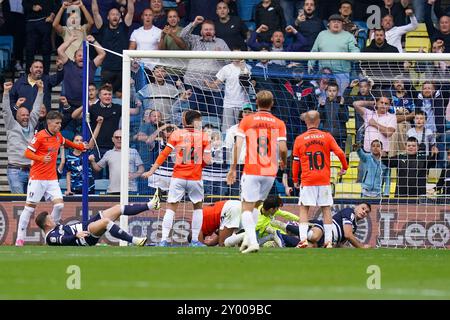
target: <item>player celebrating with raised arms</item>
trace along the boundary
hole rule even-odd
[[[319,130],[320,120],[319,112],[315,111],[309,111],[301,115],[302,120],[306,122],[307,131],[296,138],[293,150],[293,181],[296,188],[300,188],[300,195],[299,199],[300,211],[300,216],[299,233],[300,241],[297,247],[302,248],[308,247],[307,233],[308,233],[308,212],[310,206],[320,206],[323,214],[324,232],[324,247],[328,248],[332,248],[332,218],[331,207],[333,204],[332,192],[330,182],[330,153],[333,152],[338,156],[342,164],[342,168],[339,174],[344,175],[348,167],[344,152],[340,148],[331,134],[327,132]],[[298,179],[301,165],[301,189]]]
[[[56,171],[58,152],[61,145],[82,151],[86,151],[87,143],[76,144],[71,141],[64,138],[60,132],[63,118],[62,114],[56,111],[50,111],[46,117],[46,128],[38,132],[31,141],[23,156],[33,161],[30,171],[30,178],[28,183],[26,203],[24,209],[20,215],[17,234],[16,246],[23,246],[27,227],[31,216],[34,212],[37,205],[44,195],[46,200],[51,200],[53,203],[53,209],[51,215],[54,221],[58,223],[61,218],[63,207],[64,209],[63,196],[59,184]]]
[[[259,251],[259,246],[256,235],[255,229],[258,219],[258,208],[262,201],[267,198],[274,182],[278,169],[279,160],[281,169],[285,168],[287,157],[286,127],[284,122],[271,114],[270,111],[274,103],[273,95],[270,91],[263,90],[257,93],[256,102],[258,111],[246,117],[240,122],[236,138],[236,153],[234,153],[232,164],[229,172],[227,176],[227,183],[230,185],[234,183],[236,179],[236,171],[237,159],[239,159],[244,138],[247,146],[244,168],[244,173],[241,179],[241,185],[242,215],[241,219],[246,235],[240,249],[242,253],[249,253]],[[279,154],[279,159],[277,156],[277,149]]]
[[[202,131],[201,113],[194,110],[188,110],[183,113],[182,120],[184,128],[173,132],[170,137],[165,148],[160,154],[149,171],[143,173],[142,176],[148,178],[153,175],[158,168],[162,165],[174,149],[176,153],[176,159],[170,184],[167,202],[167,208],[163,218],[162,229],[162,238],[159,246],[168,246],[168,237],[173,224],[174,217],[179,203],[187,192],[194,208],[192,222],[192,236],[191,247],[206,246],[198,240],[199,233],[202,227],[203,215],[202,205],[204,196],[202,176],[202,170],[205,165],[209,163],[210,155],[210,145],[208,135]]]

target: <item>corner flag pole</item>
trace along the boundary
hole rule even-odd
[[[82,133],[84,141],[89,141],[90,137],[90,133],[88,129],[89,114],[88,91],[89,67],[89,56],[87,43],[86,39],[83,43],[83,106]],[[89,219],[88,205],[89,183],[89,163],[88,158],[89,154],[85,151],[82,155],[82,165],[83,169],[82,176],[83,174],[82,197],[82,221],[85,222]]]

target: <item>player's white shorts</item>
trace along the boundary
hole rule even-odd
[[[276,177],[269,176],[265,176],[249,175],[243,174],[241,180],[241,200],[248,202],[264,201],[267,197],[272,187]]]
[[[63,199],[63,197],[58,180],[33,180],[29,179],[27,190],[27,195],[26,202],[31,203],[39,203],[44,195],[45,200],[48,201],[48,200],[52,201],[56,199]]]
[[[171,176],[166,176],[155,174],[154,174],[148,178],[148,186],[156,189],[157,188],[159,187],[161,190],[165,191],[169,190],[171,178]]]
[[[300,190],[299,204],[306,206],[332,206],[333,204],[332,190],[330,184],[325,186],[302,186]]]
[[[219,229],[222,230],[225,228],[231,229],[234,228],[238,228],[240,227],[241,215],[242,209],[241,202],[237,200],[229,200],[227,201],[226,201],[224,206],[221,212],[221,218],[220,225]]]
[[[188,180],[176,178],[171,178],[167,202],[170,203],[177,203],[181,201],[186,193],[188,196],[191,202],[195,204],[203,201],[204,197],[203,180]]]

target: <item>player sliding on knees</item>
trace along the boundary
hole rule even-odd
[[[79,150],[84,152],[87,148],[87,143],[81,143],[77,144],[64,138],[60,132],[62,124],[63,115],[56,111],[50,111],[46,117],[46,128],[38,132],[30,142],[24,154],[25,157],[33,161],[30,170],[30,178],[28,183],[26,203],[23,211],[20,216],[18,226],[16,246],[23,246],[26,233],[30,217],[34,212],[37,205],[41,200],[42,197],[53,202],[53,209],[51,214],[55,222],[59,222],[64,206],[63,197],[58,180],[56,169],[58,153],[61,145]],[[42,94],[43,86],[42,81],[37,81],[38,91]]]
[[[123,205],[125,206],[116,205],[110,208],[100,212],[93,216],[86,223],[57,224],[53,219],[46,211],[39,213],[35,219],[36,224],[44,231],[46,244],[53,246],[95,246],[103,234],[107,231],[115,238],[131,243],[137,246],[144,246],[147,241],[147,237],[134,237],[126,232],[114,223],[122,214],[128,216],[136,215],[148,210],[157,210],[159,207],[159,197],[155,196],[151,201],[146,204]]]
[[[300,220],[299,231],[300,241],[298,245],[299,249],[308,247],[307,233],[308,231],[308,212],[310,206],[318,206],[322,208],[325,239],[324,248],[332,248],[332,218],[331,207],[333,204],[332,192],[330,182],[330,153],[333,152],[337,155],[342,164],[342,168],[338,175],[344,175],[348,167],[345,154],[330,133],[318,129],[320,122],[320,114],[316,111],[309,111],[301,115],[301,119],[306,122],[307,131],[297,137],[294,144],[293,151],[293,165],[292,170],[294,186],[300,189],[299,206],[300,204]],[[298,177],[301,165],[301,189],[298,181]]]
[[[230,186],[235,182],[237,161],[240,157],[243,142],[245,138],[247,147],[243,175],[241,179],[242,218],[241,216],[242,225],[245,230],[245,236],[240,249],[241,253],[249,253],[259,251],[259,246],[256,235],[255,230],[258,219],[258,208],[261,203],[268,195],[274,182],[278,169],[278,163],[280,163],[280,168],[284,171],[287,159],[286,127],[284,122],[271,114],[270,111],[274,103],[273,95],[270,91],[263,90],[257,93],[256,102],[258,111],[246,117],[240,122],[236,138],[236,148],[227,178],[227,182]],[[279,154],[279,160],[277,156],[277,149]]]
[[[176,158],[172,176],[170,181],[166,212],[165,212],[162,225],[162,238],[159,246],[168,246],[168,237],[173,224],[174,217],[179,203],[187,192],[194,208],[192,222],[192,240],[190,245],[193,247],[206,246],[197,239],[202,226],[203,216],[202,204],[204,196],[202,176],[202,169],[210,160],[210,145],[208,135],[202,131],[201,113],[194,110],[188,110],[183,113],[182,120],[184,128],[173,132],[170,137],[165,148],[160,154],[149,171],[142,174],[143,177],[148,178],[153,175],[158,168],[162,165],[174,149],[177,157]]]
[[[370,248],[370,245],[361,243],[355,236],[358,221],[365,219],[371,213],[371,206],[367,203],[362,203],[353,208],[344,208],[334,215],[332,219],[333,224],[332,241],[335,247],[340,247],[348,241],[356,248]],[[325,245],[324,234],[324,221],[317,219],[309,220],[309,229],[307,234],[307,238],[311,247],[322,247]],[[284,247],[298,247],[299,240],[298,235],[299,229],[297,223],[288,223],[286,226],[286,231],[292,235],[278,233]]]

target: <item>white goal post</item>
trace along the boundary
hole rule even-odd
[[[131,63],[133,59],[140,59],[144,58],[157,59],[193,59],[250,60],[288,60],[292,61],[309,60],[342,60],[359,62],[364,61],[372,62],[376,61],[391,62],[414,61],[450,61],[450,54],[444,53],[386,53],[382,54],[376,53],[306,52],[278,52],[222,51],[173,51],[157,50],[153,51],[131,50],[123,50],[122,99],[122,116],[121,125],[122,131],[126,134],[122,134],[122,149],[127,148],[130,144],[129,138],[130,126],[131,72]],[[128,186],[129,178],[129,152],[121,152],[121,170],[120,205],[128,204],[129,200]],[[128,217],[122,216],[120,221],[121,227],[128,232]],[[445,79],[441,78],[439,79],[450,83],[450,79]]]

